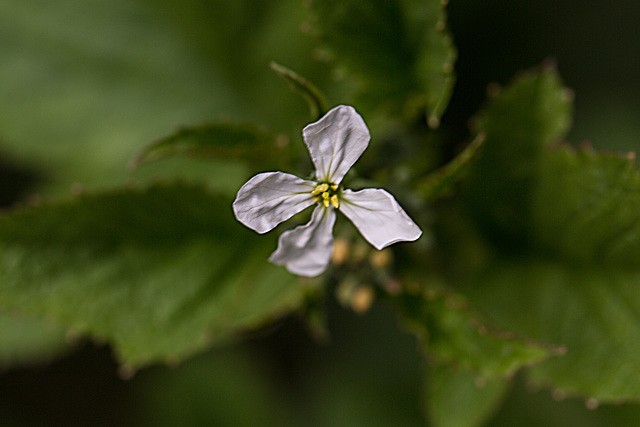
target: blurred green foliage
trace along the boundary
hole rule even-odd
[[[449,27],[441,0],[349,1],[130,1],[27,0],[0,4],[0,147],[4,200],[22,203],[0,222],[0,362],[4,367],[0,389],[0,418],[8,425],[40,424],[257,425],[420,425],[448,426],[565,424],[587,426],[635,425],[640,409],[632,405],[602,406],[638,400],[638,364],[637,227],[638,172],[633,156],[572,148],[563,138],[615,151],[638,150],[638,52],[633,41],[640,7],[622,2],[606,9],[577,2],[466,1],[448,5]],[[277,168],[292,173],[306,162],[300,129],[311,120],[304,99],[290,92],[280,77],[306,94],[326,95],[327,106],[351,102],[363,115],[373,134],[372,143],[351,179],[358,185],[372,181],[389,187],[425,231],[422,241],[392,248],[382,256],[364,248],[341,223],[336,229],[347,245],[346,258],[319,280],[302,281],[265,262],[276,238],[252,234],[233,219],[229,202],[241,184],[255,172]],[[364,284],[379,301],[363,316],[335,306],[331,293],[346,283]],[[332,336],[328,346],[312,342],[304,324],[306,307]],[[556,55],[563,80],[576,91],[575,126],[571,131],[573,97],[550,64],[511,78],[547,57]],[[86,336],[109,349],[93,350],[90,343],[63,359],[71,344]],[[273,61],[295,70],[279,76],[268,68]],[[132,174],[125,168],[135,156],[146,165]],[[170,364],[147,368],[125,383],[135,368],[154,363]],[[118,368],[104,357],[111,350],[123,364]],[[50,368],[20,367],[50,359]],[[351,293],[341,303],[359,307]],[[188,361],[215,343],[218,347]]]
[[[434,426],[464,427],[483,424],[496,410],[509,390],[509,381],[502,379],[491,379],[487,380],[481,377],[476,377],[472,372],[452,370],[449,366],[435,365],[428,370],[425,398],[429,418]],[[462,406],[465,410],[461,411]]]
[[[230,333],[256,327],[300,306],[306,288],[284,271],[264,262],[275,243],[273,238],[260,239],[256,234],[238,227],[229,210],[230,199],[210,197],[202,188],[186,186],[155,186],[143,191],[127,190],[77,198],[73,202],[25,210],[1,221],[3,280],[0,289],[4,309],[42,318],[49,318],[81,335],[87,334],[112,344],[123,366],[131,370],[150,363],[178,361],[206,347],[229,338]]]

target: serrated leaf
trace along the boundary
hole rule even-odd
[[[46,325],[40,321],[3,313],[0,316],[0,367],[5,368],[43,362],[61,354],[68,349],[65,340],[64,331],[51,325]]]
[[[457,56],[457,52],[446,24],[447,19],[445,7],[449,0],[432,1],[416,0],[404,0],[408,11],[409,18],[416,20],[409,25],[415,33],[414,37],[417,42],[416,73],[418,85],[422,90],[426,107],[428,126],[435,129],[439,126],[440,119],[447,107],[452,94],[455,81],[454,66]]]
[[[540,265],[532,264],[520,268],[525,280],[520,298],[545,298],[545,308],[534,305],[528,308],[531,315],[530,322],[539,321],[542,329],[535,334],[568,346],[570,352],[563,360],[546,364],[533,371],[533,380],[558,388],[569,394],[580,394],[606,401],[616,401],[624,399],[640,399],[640,381],[635,373],[640,373],[640,365],[637,361],[638,350],[632,344],[640,341],[640,300],[636,297],[640,281],[640,177],[634,159],[613,154],[597,153],[589,149],[577,150],[563,147],[545,153],[533,197],[533,238],[539,253],[555,262]],[[559,305],[548,298],[557,298],[565,304]],[[613,364],[609,361],[613,353],[616,360]]]
[[[335,58],[339,67],[344,67],[359,87],[357,91],[359,103],[366,103],[373,109],[387,108],[401,114],[419,107],[427,110],[431,127],[437,127],[440,117],[448,102],[453,84],[453,64],[456,54],[450,37],[447,32],[443,1],[437,0],[420,1],[406,0],[370,0],[324,1],[314,0],[310,6],[314,16],[313,22],[319,38]]]
[[[104,194],[82,196],[67,202],[18,212],[0,221],[0,304],[4,310],[24,313],[53,321],[80,334],[86,334],[111,343],[123,364],[133,367],[166,360],[179,360],[242,331],[260,326],[299,307],[304,289],[285,270],[268,264],[267,257],[275,246],[274,236],[260,236],[237,224],[231,212],[231,200],[215,196],[197,186],[152,186],[145,190],[126,189]]]
[[[575,150],[569,147],[562,147],[545,153],[532,199],[532,220],[536,246],[556,258],[561,258],[573,263],[614,267],[630,271],[640,271],[640,175],[633,155],[629,157],[610,153],[599,153],[587,148]]]
[[[451,364],[459,369],[474,372],[478,377],[497,378],[513,375],[520,367],[540,362],[559,350],[545,345],[521,338],[509,332],[502,332],[492,327],[472,311],[462,296],[450,293],[441,288],[426,291],[422,294],[399,296],[397,300],[402,316],[408,327],[418,335],[427,353],[439,363]]]
[[[472,373],[457,371],[448,366],[438,364],[430,366],[427,372],[426,400],[427,414],[430,424],[436,427],[476,427],[482,425],[497,409],[508,391],[510,382],[504,379],[495,379],[487,380],[479,378]]]
[[[640,274],[587,266],[571,267],[554,262],[518,259],[494,264],[470,284],[467,292],[479,306],[500,323],[508,325],[518,332],[531,337],[567,347],[566,355],[550,359],[531,369],[530,377],[535,383],[556,389],[562,394],[588,396],[604,402],[618,402],[629,399],[640,400],[640,382],[637,374],[640,370],[639,348],[640,338],[640,293]]]
[[[253,125],[226,122],[187,127],[181,127],[175,132],[152,143],[142,150],[130,163],[130,167],[134,169],[149,163],[176,156],[187,156],[196,158],[229,159],[245,162],[254,169],[269,163],[280,163],[284,153],[283,147],[279,147],[276,143],[276,137],[270,133]]]
[[[505,245],[516,246],[531,239],[531,197],[542,152],[544,148],[560,140],[567,132],[571,118],[571,101],[557,74],[553,69],[548,68],[523,74],[491,100],[477,118],[475,129],[477,133],[487,135],[481,159],[472,167],[467,198],[473,214],[483,230],[491,237]]]
[[[270,66],[279,76],[285,80],[293,92],[298,93],[304,97],[308,104],[310,109],[310,114],[313,121],[319,120],[328,110],[325,98],[318,88],[306,79],[293,71],[275,62],[271,62]]]
[[[608,402],[640,399],[640,385],[636,343],[640,341],[638,286],[640,279],[640,175],[634,163],[634,157],[595,152],[587,148],[577,150],[553,143],[563,134],[568,122],[568,98],[559,85],[546,78],[547,84],[542,84],[543,73],[520,81],[502,93],[490,104],[480,122],[480,129],[487,132],[487,146],[471,183],[475,219],[494,243],[501,248],[494,261],[485,266],[483,273],[469,278],[467,292],[478,307],[500,323],[532,338],[568,347],[568,355],[544,362],[530,371],[534,382],[558,389],[560,395],[577,394]],[[506,248],[516,250],[520,257],[513,259],[513,250],[506,256]]]

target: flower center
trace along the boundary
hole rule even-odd
[[[331,183],[324,182],[326,183],[319,183],[311,193],[316,196],[315,201],[323,204],[327,209],[331,204],[336,210],[339,206],[338,189],[339,189],[338,185]]]

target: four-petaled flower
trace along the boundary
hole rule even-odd
[[[333,248],[333,228],[336,218],[335,209],[340,210],[356,227],[367,241],[379,250],[398,241],[413,241],[420,237],[422,232],[390,194],[383,189],[365,189],[356,192],[340,187],[342,179],[368,146],[370,134],[362,118],[351,106],[337,106],[318,121],[303,128],[303,136],[316,170],[316,181],[304,180],[284,172],[268,172],[258,174],[245,183],[239,191],[233,205],[234,214],[241,223],[261,234],[270,231],[278,224],[316,203],[310,222],[283,233],[279,238],[278,247],[269,259],[272,263],[285,266],[293,274],[312,277],[324,272],[330,261]]]

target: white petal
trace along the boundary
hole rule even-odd
[[[270,256],[269,261],[277,265],[284,265],[291,273],[303,276],[314,277],[324,272],[330,261],[333,249],[333,236],[332,232],[336,217],[335,210],[318,205],[313,212],[310,222],[306,224],[285,232],[280,236],[277,250]]]
[[[355,192],[348,190],[344,190],[340,199],[340,211],[350,219],[366,240],[379,250],[391,244],[401,241],[413,241],[419,238],[422,233],[420,229],[406,213],[390,193],[380,189],[366,189]]]
[[[303,130],[303,136],[316,169],[316,178],[321,182],[330,182],[338,185],[344,176],[365,150],[370,140],[370,134],[362,117],[351,106],[338,106],[330,111],[318,121],[307,126]]]
[[[266,233],[281,223],[314,203],[314,197],[311,193],[315,187],[315,182],[303,180],[293,175],[280,172],[269,172],[256,175],[246,182],[239,191],[233,205],[233,210],[236,217],[241,223],[259,233]]]

